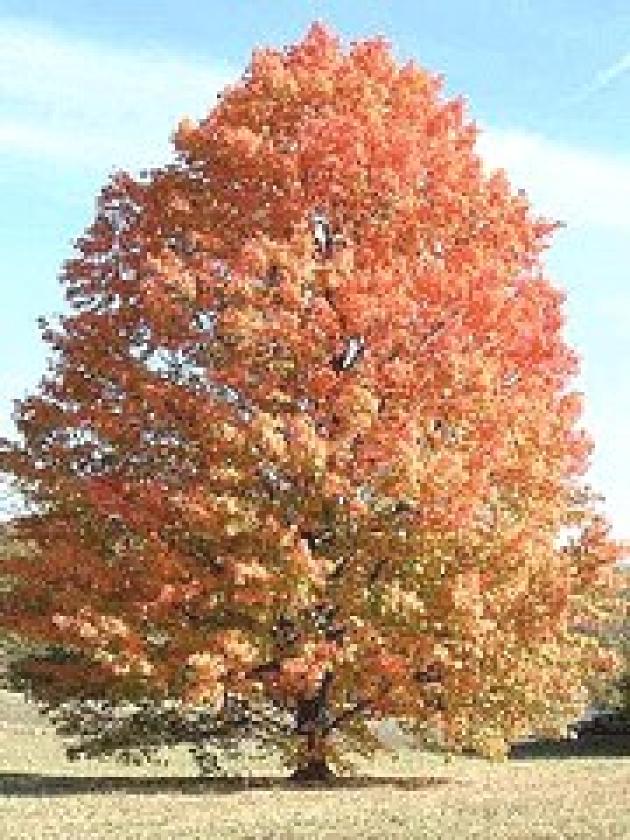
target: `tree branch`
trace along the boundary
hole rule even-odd
[[[280,658],[274,658],[274,659],[256,666],[244,674],[247,679],[251,677],[262,676],[268,673],[273,673],[280,670],[281,662]]]
[[[371,588],[374,584],[378,578],[382,570],[385,565],[385,558],[380,558],[377,562],[372,570],[368,579],[368,587]]]
[[[329,734],[341,724],[347,720],[369,708],[372,703],[386,695],[393,685],[393,680],[383,681],[381,685],[381,691],[374,697],[362,701],[356,704],[353,708],[345,710],[326,726],[323,734]]]
[[[316,693],[313,697],[302,697],[298,702],[296,713],[296,729],[299,734],[309,734],[320,724],[325,717],[327,704],[328,695],[334,676],[332,670],[328,669],[325,673]]]
[[[343,572],[350,562],[351,556],[348,554],[338,563],[329,575],[329,580],[332,581],[338,580]]]

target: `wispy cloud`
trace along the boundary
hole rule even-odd
[[[500,129],[482,126],[482,132],[478,142],[478,150],[489,167],[504,167],[513,186],[525,189],[536,211],[547,216],[563,221],[573,228],[595,227],[630,232],[630,156],[614,156],[556,142],[538,134],[517,129]]]
[[[599,92],[607,87],[618,78],[630,70],[630,52],[627,52],[619,59],[614,63],[597,74],[590,83],[585,86],[569,99],[570,103],[575,104],[580,103],[595,93]]]
[[[110,169],[115,166],[138,167],[157,165],[170,154],[169,137],[182,116],[201,117],[214,105],[218,92],[236,76],[223,61],[173,55],[160,48],[145,47],[131,51],[69,37],[54,30],[21,21],[0,19],[0,150],[4,156],[39,156],[66,166]]]
[[[73,38],[57,31],[21,21],[0,19],[0,150],[6,161],[26,157],[73,169],[82,168],[100,175],[118,166],[136,169],[164,163],[171,153],[169,137],[182,116],[201,117],[214,105],[217,93],[238,74],[219,59],[172,55],[161,47],[124,50],[107,45]],[[526,188],[539,212],[565,220],[570,225],[630,229],[630,158],[618,158],[553,142],[543,136],[519,130],[487,127],[480,138],[479,150],[490,166],[504,166],[514,186]],[[598,77],[593,85],[602,87],[630,67],[630,53]]]

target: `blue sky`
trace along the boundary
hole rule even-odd
[[[482,131],[478,147],[490,165],[504,165],[515,188],[526,188],[537,210],[567,222],[546,258],[550,274],[567,293],[567,336],[582,357],[582,373],[576,384],[586,395],[585,423],[597,443],[589,479],[604,495],[616,537],[630,538],[630,389],[627,370],[630,362],[630,148],[630,6],[625,2],[536,0],[400,2],[200,2],[196,0],[90,3],[67,0],[36,2],[4,0],[0,4],[0,290],[0,434],[12,435],[12,400],[36,388],[49,351],[40,339],[35,318],[65,309],[56,275],[77,237],[93,217],[96,193],[114,167],[137,169],[162,163],[170,157],[169,137],[181,116],[202,117],[212,105],[219,90],[243,71],[255,45],[282,46],[300,39],[314,18],[325,21],[347,41],[377,34],[388,37],[399,60],[411,59],[444,76],[447,94],[463,94]]]

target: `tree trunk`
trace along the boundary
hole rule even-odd
[[[290,777],[292,781],[301,782],[330,782],[336,778],[334,773],[327,764],[325,759],[313,756],[308,758],[305,762],[299,765]]]
[[[335,778],[334,772],[328,767],[325,757],[325,746],[327,735],[325,727],[325,713],[327,698],[327,693],[332,679],[332,675],[329,671],[324,677],[319,689],[313,697],[302,697],[297,706],[296,715],[297,732],[306,738],[306,748],[296,769],[291,777],[295,782],[323,782],[330,781]]]

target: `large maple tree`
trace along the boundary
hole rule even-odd
[[[66,730],[105,737],[98,709],[137,706],[146,716],[127,720],[127,742],[239,744],[245,736],[272,745],[302,777],[320,777],[351,754],[376,747],[370,722],[393,717],[411,733],[437,732],[444,746],[501,756],[510,742],[530,732],[556,731],[582,711],[587,677],[614,667],[613,658],[585,628],[606,620],[617,603],[613,569],[621,551],[584,480],[592,444],[580,425],[581,399],[570,387],[579,363],[562,336],[564,296],[547,277],[542,255],[557,224],[534,216],[523,192],[512,189],[503,171],[486,172],[475,149],[477,130],[460,99],[443,99],[440,79],[411,63],[399,67],[380,38],[343,47],[327,28],[314,24],[302,42],[287,50],[256,50],[247,71],[199,124],[184,119],[175,135],[176,161],[138,177],[119,172],[102,191],[95,220],[62,273],[70,313],[41,327],[55,354],[38,392],[21,403],[15,416],[21,443],[4,442],[0,465],[15,480],[30,508],[13,526],[32,551],[3,561],[11,587],[1,597],[0,628],[41,647],[19,665],[20,684],[64,716]]]

